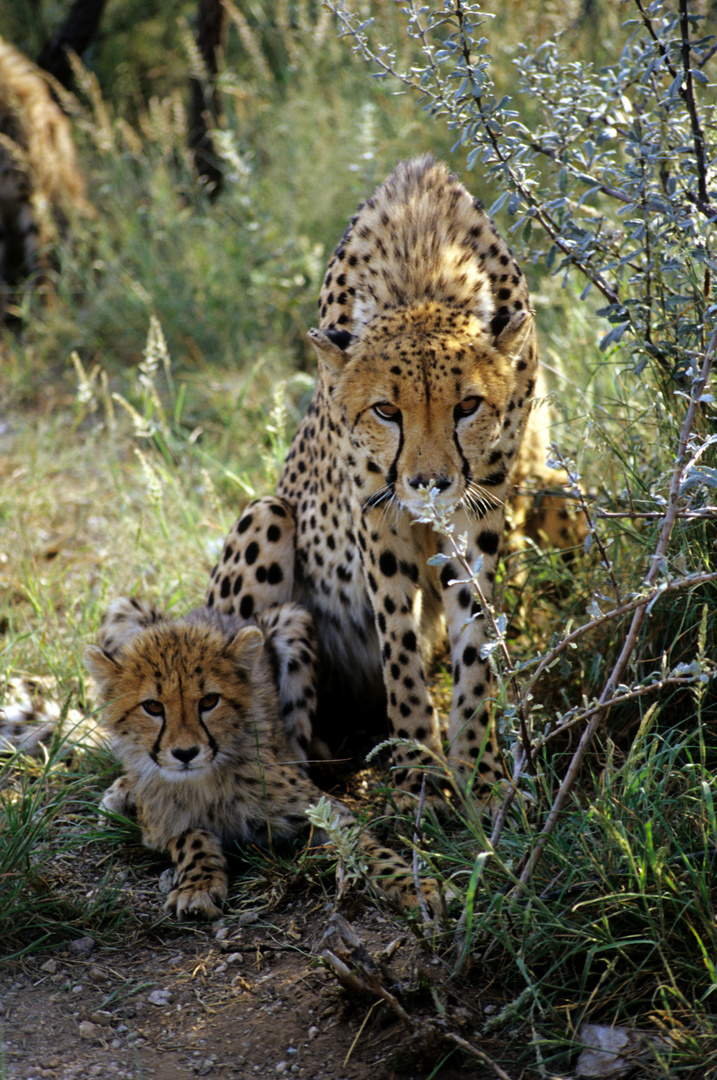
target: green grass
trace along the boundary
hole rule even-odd
[[[77,222],[62,251],[56,301],[48,307],[28,293],[22,333],[4,332],[0,389],[0,688],[13,672],[54,677],[60,702],[84,701],[83,653],[111,596],[137,591],[181,612],[202,601],[210,568],[242,503],[270,489],[311,390],[314,368],[306,340],[327,259],[357,204],[400,158],[428,148],[447,156],[448,135],[406,99],[370,82],[342,44],[327,42],[319,92],[311,88],[319,61],[308,45],[286,85],[261,82],[244,69],[231,82],[227,140],[236,165],[220,200],[211,206],[197,193],[185,157],[177,95],[104,127],[86,98],[79,121],[82,160],[99,213],[94,222]],[[524,1045],[524,1063],[547,1074],[568,1070],[581,1022],[643,1027],[666,1041],[644,1076],[701,1078],[717,1071],[714,760],[711,698],[682,690],[678,699],[640,699],[610,718],[549,841],[533,882],[519,892],[515,885],[575,742],[571,735],[541,753],[530,802],[521,807],[495,853],[485,857],[484,821],[468,802],[443,826],[425,818],[421,846],[426,864],[457,893],[450,921],[432,944],[449,965],[460,994],[489,993],[499,1004],[488,1030]],[[0,939],[10,955],[89,932],[117,946],[137,932],[139,923],[121,904],[124,875],[143,872],[148,856],[127,857],[127,829],[97,819],[96,801],[115,773],[107,750],[74,755],[58,740],[42,763],[18,758],[0,764]],[[599,353],[604,324],[571,290],[532,269],[542,353],[556,394],[557,440],[603,508],[620,511],[666,481],[680,419],[673,397],[652,374],[637,379],[622,352]],[[556,628],[582,622],[595,594],[610,595],[611,584],[595,556],[567,564],[554,554],[531,550],[508,559],[501,584],[514,628],[511,652],[518,663],[546,649]],[[613,622],[577,645],[536,689],[545,720],[599,692],[626,628]],[[676,607],[669,595],[656,605],[640,646],[639,662],[649,668],[695,658],[705,603],[713,622],[714,596],[707,586]],[[634,592],[647,571],[656,525],[620,517],[601,524],[621,592]],[[680,572],[714,564],[714,538],[705,523],[683,523],[675,533],[669,565]],[[414,823],[399,820],[388,828],[411,845]],[[164,362],[157,325],[166,337],[168,362]],[[469,186],[483,196],[478,176],[468,175]],[[707,626],[707,659],[715,635]]]

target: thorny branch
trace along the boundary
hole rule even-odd
[[[472,95],[475,102],[483,128],[496,158],[503,164],[515,188],[520,194],[525,203],[534,210],[534,218],[550,237],[555,245],[588,280],[593,283],[611,304],[617,304],[619,300],[618,294],[603,277],[577,256],[575,250],[561,237],[559,225],[545,208],[541,206],[511,166],[508,156],[504,154],[498,137],[491,125],[485,110],[480,89],[470,55],[470,34],[465,25],[464,13],[461,0],[455,0],[455,7],[462,45],[464,65],[472,87]]]
[[[684,79],[679,91],[688,111],[693,138],[697,171],[698,195],[686,194],[702,213],[712,216],[717,212],[710,202],[707,186],[707,169],[705,157],[705,141],[697,110],[694,92],[694,82],[690,60],[692,48],[689,32],[689,15],[686,0],[680,0],[680,34],[682,67]],[[657,34],[641,0],[634,0],[646,30],[658,48],[663,59],[667,70],[674,81],[678,76],[678,72],[671,60],[663,42]]]
[[[714,213],[714,208],[711,207],[707,188],[707,170],[705,158],[705,140],[696,106],[693,77],[690,61],[689,15],[687,8],[687,0],[680,0],[680,26],[684,83],[680,92],[685,101],[690,118],[697,169],[698,197],[696,204],[704,212]]]
[[[596,730],[605,706],[613,702],[618,685],[636,646],[639,633],[647,612],[648,601],[644,600],[636,607],[622,650],[606,683],[593,714],[583,733],[538,839],[520,877],[519,888],[527,884],[539,862],[547,842],[554,829]],[[672,531],[679,514],[680,489],[686,464],[685,455],[697,411],[708,380],[717,343],[717,327],[711,335],[700,373],[693,385],[690,400],[678,443],[676,459],[669,490],[668,503],[658,541],[645,581],[648,587],[653,585],[661,569],[668,547]]]

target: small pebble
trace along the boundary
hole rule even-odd
[[[164,989],[156,989],[149,994],[147,1000],[149,1003],[158,1007],[163,1007],[171,1003],[173,999],[171,991]]]
[[[113,1016],[108,1010],[96,1010],[90,1014],[89,1019],[91,1022],[101,1026],[109,1026],[112,1022]]]
[[[160,876],[158,880],[158,886],[160,894],[164,895],[168,895],[174,887],[175,876],[175,872],[174,868],[167,868]]]
[[[80,1038],[92,1041],[101,1037],[101,1028],[97,1025],[87,1020],[79,1022],[78,1026]]]
[[[58,964],[57,960],[53,959],[49,959],[44,963],[42,964],[40,970],[48,974],[52,975],[56,974],[58,968]]]
[[[93,950],[95,946],[95,939],[90,936],[87,936],[71,941],[69,947],[71,952],[83,955],[87,954]]]

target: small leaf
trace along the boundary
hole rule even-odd
[[[451,561],[451,557],[443,553],[438,553],[427,560],[427,564],[431,566],[443,566]]]

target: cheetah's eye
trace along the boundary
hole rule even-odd
[[[164,705],[159,701],[152,698],[142,702],[142,707],[150,716],[157,717],[164,715]]]
[[[469,416],[476,412],[483,399],[477,395],[464,398],[460,403],[455,406],[454,413],[456,419],[464,418]]]
[[[400,418],[401,414],[400,409],[396,406],[388,402],[379,402],[372,407],[378,417],[384,420],[393,421],[397,422]]]
[[[201,698],[198,704],[200,712],[208,712],[215,708],[219,701],[219,694],[215,693],[208,693]]]

